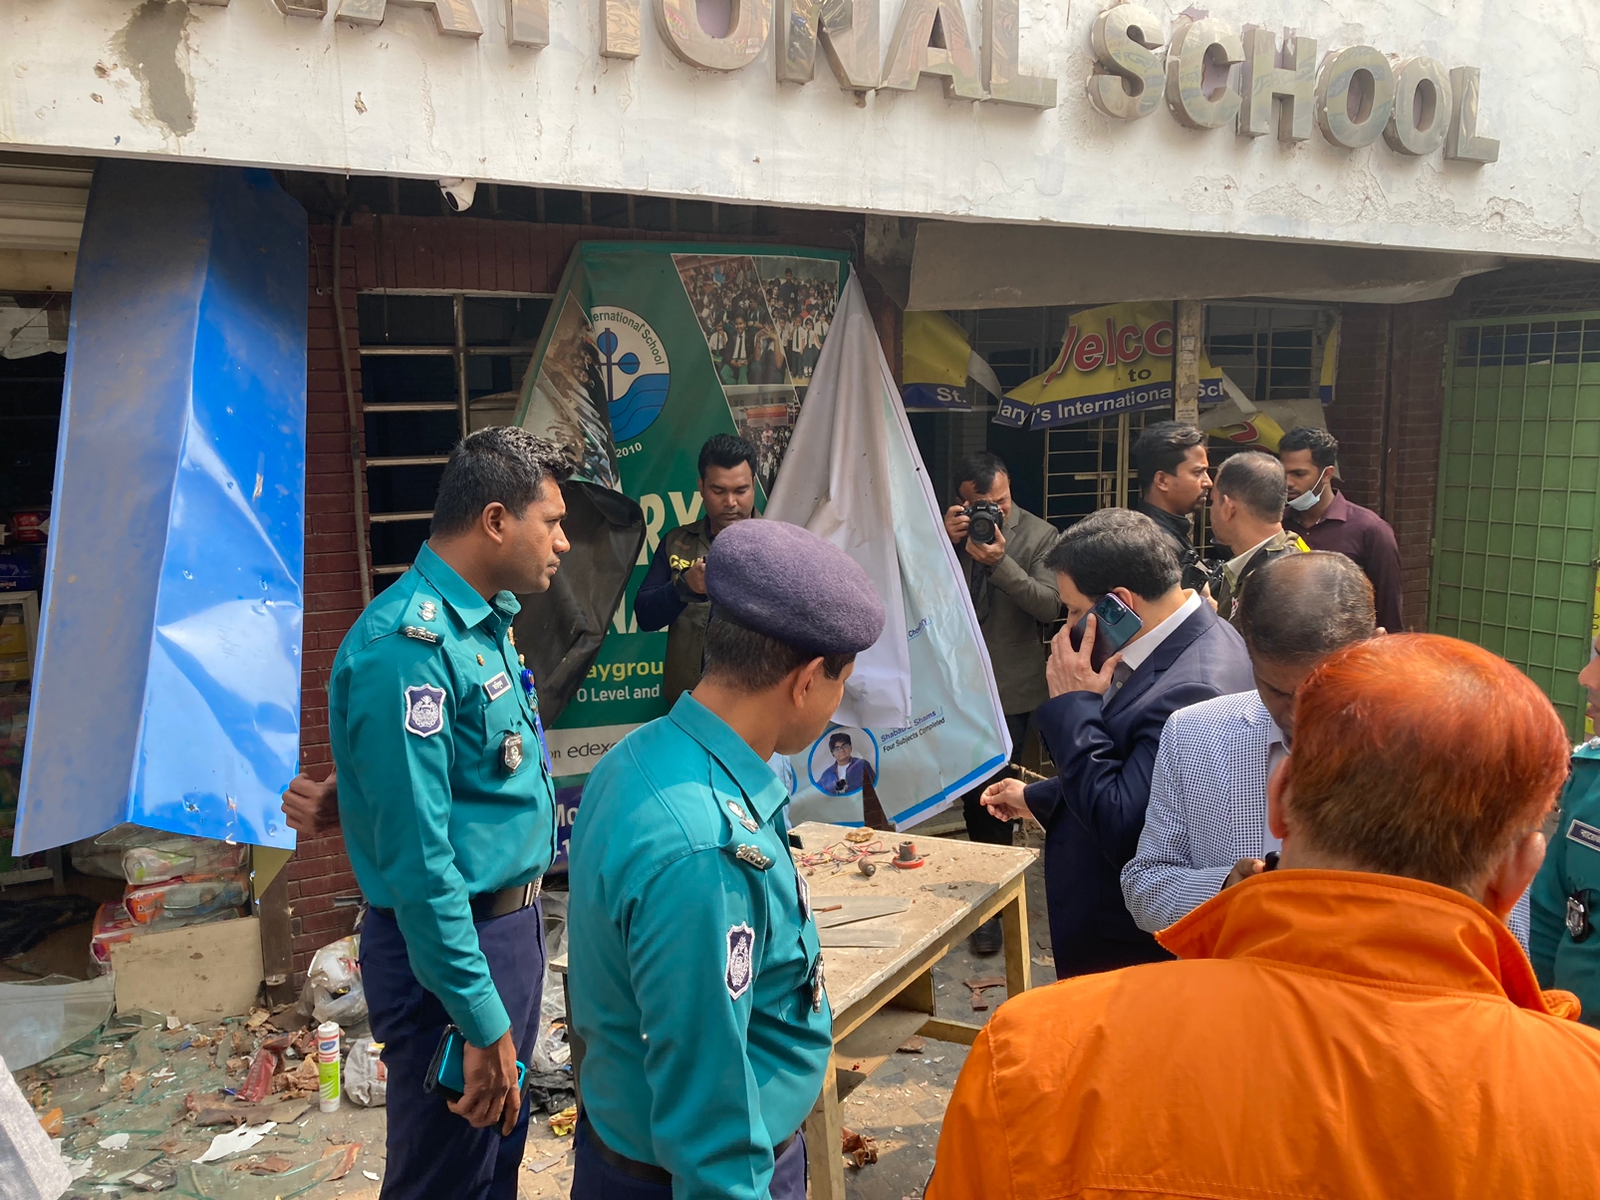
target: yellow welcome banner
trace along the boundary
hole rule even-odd
[[[1127,412],[1170,406],[1173,402],[1172,366],[1175,336],[1171,303],[1157,301],[1106,305],[1072,315],[1058,356],[1046,372],[1017,386],[1002,401],[994,422],[1017,427],[1046,428]],[[1200,356],[1200,404],[1224,400],[1221,370],[1212,366],[1202,349]]]

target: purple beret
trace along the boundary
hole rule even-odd
[[[716,537],[706,558],[706,587],[714,606],[745,627],[817,655],[862,653],[876,642],[887,621],[884,606],[862,568],[843,551],[802,527],[774,520],[755,519],[736,522]]]

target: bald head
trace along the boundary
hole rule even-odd
[[[1284,468],[1276,457],[1260,451],[1245,451],[1230,456],[1217,471],[1213,491],[1213,502],[1222,497],[1230,497],[1257,521],[1271,523],[1280,522],[1286,501],[1286,485]]]
[[[1327,655],[1375,635],[1374,591],[1361,569],[1346,556],[1329,551],[1279,556],[1252,574],[1235,619],[1250,654],[1258,695],[1286,739],[1292,739],[1295,696],[1305,680]]]
[[[1279,662],[1313,661],[1353,643],[1372,637],[1376,629],[1373,590],[1364,572],[1347,556],[1332,552],[1316,551],[1279,557],[1253,573],[1239,606],[1238,625],[1253,659],[1264,658]]]

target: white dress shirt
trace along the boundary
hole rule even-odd
[[[1176,629],[1180,627],[1198,608],[1202,600],[1199,593],[1191,590],[1181,606],[1165,619],[1122,649],[1122,661],[1114,672],[1112,685],[1102,697],[1102,707],[1106,705],[1132,675]]]

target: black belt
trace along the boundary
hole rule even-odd
[[[542,877],[529,883],[473,896],[469,901],[474,921],[483,921],[515,913],[533,905],[542,892]],[[372,905],[373,910],[393,920],[393,910]]]
[[[585,1113],[580,1113],[579,1120],[584,1129],[587,1140],[591,1143],[603,1162],[631,1178],[643,1182],[671,1187],[672,1175],[662,1167],[629,1158],[612,1149],[603,1142]],[[798,1135],[797,1130],[772,1148],[774,1161],[788,1150]]]

